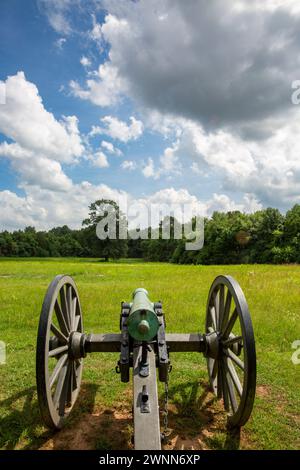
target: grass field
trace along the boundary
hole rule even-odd
[[[205,359],[199,354],[177,354],[172,356],[173,370],[170,377],[170,427],[172,431],[166,448],[226,449],[300,449],[300,366],[292,363],[292,342],[300,338],[300,266],[245,265],[241,266],[181,266],[159,263],[130,262],[104,263],[86,259],[39,259],[23,260],[3,259],[0,263],[0,339],[6,343],[7,363],[0,366],[0,449],[68,448],[125,449],[131,447],[131,385],[122,384],[115,370],[117,354],[100,354],[87,357],[85,361],[82,389],[71,420],[65,429],[55,435],[42,425],[38,412],[35,388],[35,345],[40,309],[47,286],[56,274],[67,273],[74,277],[79,290],[86,332],[118,332],[120,300],[129,300],[132,290],[139,286],[146,287],[152,300],[163,300],[168,332],[204,332],[205,306],[209,288],[215,276],[222,273],[234,276],[241,285],[249,304],[255,330],[258,366],[257,394],[252,417],[239,435],[226,429],[226,418],[221,406],[208,391]],[[163,400],[163,389],[160,384],[160,399]]]

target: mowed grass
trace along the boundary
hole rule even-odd
[[[118,332],[119,324],[120,302],[129,299],[135,287],[146,287],[153,301],[162,300],[166,317],[168,332],[204,332],[205,306],[210,285],[217,274],[229,274],[235,277],[244,291],[250,308],[255,331],[258,369],[257,394],[252,416],[242,432],[242,438],[238,443],[229,436],[223,421],[214,421],[213,427],[209,427],[211,419],[218,414],[205,415],[203,396],[207,387],[206,361],[201,354],[175,354],[171,356],[173,368],[170,378],[170,421],[184,432],[183,439],[199,434],[204,448],[300,449],[300,366],[292,363],[292,343],[300,338],[300,266],[243,265],[239,266],[181,266],[162,263],[148,263],[128,261],[117,263],[105,263],[87,259],[1,259],[0,264],[0,339],[6,343],[7,353],[7,363],[0,366],[0,449],[32,449],[41,447],[53,434],[43,426],[39,414],[35,389],[35,352],[36,336],[41,306],[48,285],[56,274],[68,274],[74,277],[79,290],[86,332]],[[114,369],[119,355],[111,354],[93,354],[85,359],[82,389],[70,426],[80,423],[80,419],[98,409],[123,408],[130,409],[131,384],[122,384]],[[95,440],[95,448],[110,447],[101,428]],[[218,410],[219,403],[211,403],[209,408]],[[159,391],[163,398],[163,389],[160,384]]]

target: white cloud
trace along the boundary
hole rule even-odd
[[[233,2],[216,1],[208,3],[202,0],[186,7],[181,0],[140,0],[133,7],[131,1],[119,2],[103,1],[108,12],[101,27],[102,40],[107,42],[109,50],[108,60],[102,67],[113,68],[115,77],[119,80],[113,99],[116,104],[124,93],[134,100],[143,116],[145,124],[166,137],[176,133],[176,141],[160,158],[158,163],[154,160],[148,162],[143,171],[147,177],[167,176],[185,167],[187,159],[187,166],[204,177],[219,178],[225,190],[248,193],[254,191],[258,200],[283,207],[300,201],[300,176],[297,137],[299,133],[299,108],[291,106],[291,82],[297,78],[300,63],[299,48],[300,6],[297,0],[271,0],[267,2],[240,0]],[[96,103],[96,90],[103,87],[103,80],[97,71],[95,82],[86,87],[84,97]],[[258,48],[256,44],[264,44],[264,48]]]
[[[288,84],[297,77],[300,60],[298,53],[299,43],[297,34],[300,24],[300,17],[294,14],[297,1],[279,2],[251,2],[244,0],[229,2],[222,0],[193,2],[187,7],[179,0],[141,0],[132,7],[131,1],[119,2],[104,1],[104,6],[109,12],[102,25],[102,33],[109,46],[109,57],[107,63],[116,68],[126,85],[127,94],[141,106],[156,111],[192,119],[205,126],[215,128],[231,125],[237,128],[252,122],[261,133],[264,119],[287,111],[290,106]],[[258,48],[256,44],[264,44],[264,48]]]
[[[172,187],[160,190],[147,197],[138,199],[131,204],[138,204],[159,206],[164,215],[170,215],[169,210],[173,207],[175,217],[182,221],[181,217],[183,214],[183,221],[188,222],[193,216],[198,215],[204,217],[211,216],[214,211],[222,211],[224,212],[238,210],[244,212],[253,212],[262,208],[262,207],[252,194],[246,194],[244,197],[242,202],[238,203],[230,199],[227,195],[221,194],[213,194],[212,197],[205,201],[197,199],[197,197],[189,193],[187,189],[182,188],[177,190]],[[143,227],[147,226],[146,218]],[[184,215],[182,212],[181,208],[184,208]]]
[[[69,12],[71,7],[76,7],[73,0],[38,0],[38,4],[40,8],[46,15],[51,26],[57,33],[69,35],[72,31],[72,28],[69,19]],[[75,2],[78,3],[78,1]]]
[[[16,172],[20,174],[23,183],[64,191],[69,190],[72,181],[62,171],[61,163],[74,163],[83,155],[84,149],[78,127],[78,119],[74,116],[64,116],[60,121],[56,120],[53,114],[48,112],[44,107],[37,88],[33,83],[27,81],[23,72],[19,72],[14,76],[8,77],[5,83],[6,87],[6,104],[0,107],[0,132],[9,139],[13,141],[12,143],[4,142],[0,145],[0,156],[10,160]]]
[[[88,36],[94,41],[101,45],[102,39],[102,33],[101,24],[97,22],[97,20],[95,14],[92,14],[92,29],[88,32]]]
[[[63,162],[69,163],[80,157],[83,153],[84,149],[82,144],[78,127],[78,119],[74,116],[63,117],[61,121],[57,121],[52,113],[49,112],[45,109],[37,88],[33,83],[27,81],[23,72],[18,72],[16,75],[8,77],[6,81],[6,105],[0,107],[0,132],[20,145],[21,147]]]
[[[1,210],[0,231],[5,229],[12,230],[22,228],[29,225],[35,226],[39,230],[52,228],[58,226],[67,225],[72,228],[80,228],[82,222],[87,216],[90,203],[99,199],[111,199],[120,203],[120,208],[125,199],[131,208],[138,207],[142,205],[158,204],[162,205],[185,204],[187,209],[186,215],[211,215],[214,210],[242,210],[249,211],[260,209],[260,205],[255,200],[252,195],[247,195],[241,203],[236,203],[230,200],[227,196],[214,194],[213,198],[206,201],[200,201],[185,189],[166,188],[144,197],[136,199],[124,191],[115,190],[103,184],[97,186],[85,181],[70,187],[67,199],[63,193],[39,188],[35,186],[24,186],[25,196],[18,196],[10,191],[0,191],[0,202]]]
[[[22,184],[33,185],[37,185],[43,188],[59,191],[68,191],[73,183],[71,181],[63,172],[59,162],[52,160],[43,156],[38,156],[33,152],[29,150],[26,150],[17,144],[8,144],[5,142],[0,145],[0,156],[4,157],[9,159],[15,172],[21,176]]]
[[[257,211],[262,209],[262,204],[258,202],[253,194],[244,194],[242,203],[237,203],[229,198],[227,195],[214,193],[212,198],[206,202],[205,215],[211,215],[215,211],[227,212],[230,211],[238,211],[250,213]]]
[[[109,167],[109,164],[106,155],[101,151],[99,151],[95,153],[93,160],[93,165],[100,168],[104,168]]]
[[[143,175],[147,178],[153,177],[154,179],[158,178],[158,174],[155,173],[154,164],[153,159],[152,158],[148,158],[148,162],[147,163],[142,170]]]
[[[66,42],[66,38],[62,38],[64,37],[57,39],[54,44],[55,44],[56,47],[60,50],[62,50],[64,45]]]
[[[100,198],[117,200],[124,194],[122,191],[114,190],[103,184],[96,186],[85,181],[71,187],[67,197],[62,193],[45,189],[41,189],[34,186],[24,186],[25,196],[21,197],[10,191],[0,191],[0,205],[1,209],[0,230],[8,229],[12,230],[25,227],[29,225],[35,226],[38,230],[45,229],[49,229],[55,226],[61,226],[66,224],[73,228],[80,228],[82,222],[87,216],[90,203]]]
[[[259,141],[245,141],[238,135],[234,135],[230,132],[221,130],[209,133],[205,132],[202,127],[190,122],[186,124],[176,150],[177,158],[182,161],[188,157],[197,164],[199,171],[205,175],[209,172],[220,179],[225,190],[256,194],[256,197],[267,205],[277,206],[279,202],[282,207],[286,207],[293,203],[300,202],[300,165],[298,145],[298,136],[300,132],[300,126],[299,121],[295,120],[282,124],[281,129],[277,131],[267,139]]]
[[[160,164],[161,166],[159,170],[160,176],[163,175],[168,175],[172,173],[176,173],[177,174],[179,173],[181,169],[181,165],[178,158],[177,153],[179,145],[179,141],[177,141],[171,146],[173,147],[167,147],[164,151],[163,155],[160,158]]]
[[[84,56],[82,56],[80,60],[81,65],[84,67],[90,67],[92,63],[90,59],[88,57]]]
[[[112,143],[104,140],[101,143],[101,147],[102,147],[107,151],[112,154],[114,154],[118,156],[120,156],[122,155],[122,151],[114,146]]]
[[[71,80],[69,84],[72,93],[75,96],[85,100],[89,100],[95,104],[104,107],[111,106],[117,103],[121,94],[125,89],[125,85],[121,77],[119,76],[117,68],[113,67],[109,62],[100,65],[97,71],[93,74],[95,78],[89,78],[86,82],[86,87],[82,88],[77,81]]]
[[[126,143],[131,140],[136,140],[142,135],[143,131],[143,123],[132,116],[130,118],[130,124],[120,120],[118,118],[110,116],[104,116],[101,120],[106,127],[93,126],[89,136],[100,135],[107,135],[114,139],[117,139],[121,141]]]
[[[136,169],[137,167],[136,162],[134,161],[128,160],[124,160],[121,165],[121,168],[125,170],[132,171]]]
[[[155,169],[154,159],[150,158],[149,157],[147,162],[142,169],[142,172],[145,177],[148,178],[158,179],[162,177],[166,177],[170,179],[171,176],[178,175],[182,172],[182,166],[180,160],[180,151],[178,154],[178,150],[180,150],[180,142],[178,139],[171,147],[167,147],[164,151],[162,155],[160,156],[158,164]]]
[[[195,173],[206,180],[209,178],[221,184],[224,190],[239,193],[255,193],[257,200],[261,201],[266,205],[278,206],[284,209],[294,203],[300,202],[300,167],[298,139],[300,127],[296,109],[294,119],[287,122],[281,122],[280,130],[275,131],[269,138],[257,141],[245,140],[238,134],[233,134],[231,130],[219,130],[208,132],[200,125],[191,120],[175,119],[173,128],[177,127],[176,139],[172,145],[166,148],[156,165],[154,159],[150,159],[143,172],[146,177],[160,178],[181,173],[185,168],[189,168]]]

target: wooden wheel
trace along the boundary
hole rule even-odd
[[[250,417],[254,402],[256,385],[256,356],[254,334],[248,306],[244,295],[238,283],[230,276],[218,276],[214,281],[210,289],[207,303],[206,320],[206,333],[209,346],[207,356],[207,362],[209,378],[212,389],[219,399],[223,398],[224,407],[228,414],[228,425],[235,427],[243,426]]]
[[[71,346],[74,333],[80,339],[83,335],[83,326],[81,309],[76,285],[70,276],[58,275],[49,286],[42,307],[38,330],[36,356],[36,378],[38,399],[41,415],[46,425],[52,428],[58,429],[62,427],[74,405],[80,388],[83,364],[82,358],[74,357]]]

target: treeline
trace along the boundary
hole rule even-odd
[[[230,264],[253,263],[300,263],[300,205],[296,205],[283,216],[278,209],[269,208],[250,214],[246,214],[236,211],[226,213],[214,212],[211,218],[205,219],[204,232],[204,247],[198,251],[189,251],[185,249],[185,240],[164,240],[161,236],[155,240],[132,240],[99,240],[96,236],[95,224],[98,220],[94,203],[89,207],[94,209],[90,214],[90,218],[84,221],[85,226],[79,230],[72,230],[66,226],[54,228],[48,231],[37,231],[32,227],[12,232],[4,231],[0,233],[0,257],[91,257],[108,259],[127,258],[142,258],[149,261],[164,261],[185,264]]]

